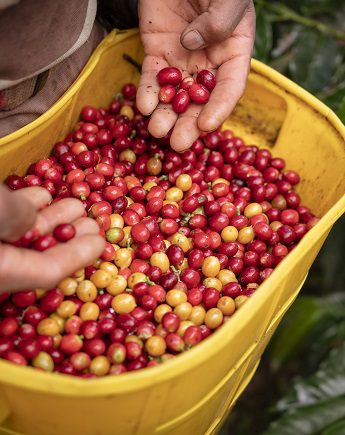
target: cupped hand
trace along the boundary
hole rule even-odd
[[[4,186],[0,184],[0,241],[13,241],[18,239],[31,229],[35,228],[42,234],[49,233],[58,225],[62,223],[73,223],[76,229],[76,237],[64,244],[59,244],[48,250],[41,252],[23,248],[19,248],[7,243],[0,243],[0,293],[9,290],[19,290],[31,288],[52,288],[63,278],[90,264],[102,253],[105,243],[102,237],[98,235],[100,229],[94,220],[83,217],[84,209],[80,201],[72,198],[64,199],[46,207],[51,200],[51,196],[45,189],[38,187],[31,187],[15,191],[11,191]]]
[[[255,34],[255,12],[252,0],[139,0],[139,17],[141,36],[145,53],[142,69],[142,74],[137,96],[137,106],[144,115],[151,115],[149,130],[154,137],[163,137],[173,128],[170,143],[175,150],[182,151],[190,147],[202,131],[214,131],[227,118],[244,92],[249,69]],[[182,69],[183,77],[195,74],[202,69],[208,69],[216,75],[217,84],[211,94],[209,102],[204,106],[192,103],[186,111],[179,115],[173,112],[171,105],[160,104],[158,100],[159,85],[156,80],[157,72],[166,66],[174,66]]]

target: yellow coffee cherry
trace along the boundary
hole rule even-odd
[[[127,280],[121,275],[117,275],[110,283],[106,288],[107,292],[112,295],[115,296],[122,293],[127,287]]]
[[[193,307],[190,315],[189,319],[194,325],[199,326],[203,324],[205,318],[206,312],[203,306],[202,305],[198,305]]]
[[[75,294],[77,287],[78,283],[75,278],[68,277],[59,282],[58,287],[62,291],[65,296],[71,296]]]
[[[230,182],[227,180],[223,178],[219,178],[215,179],[212,183],[212,187],[217,184],[222,183],[227,184],[225,185],[230,185]]]
[[[41,335],[53,336],[59,333],[59,326],[55,319],[51,318],[45,318],[40,321],[37,326],[37,332],[40,336]]]
[[[236,275],[231,271],[227,269],[222,269],[217,276],[217,277],[221,282],[224,286],[225,285],[231,282],[237,282]]]
[[[81,270],[76,271],[73,275],[72,277],[78,282],[79,282],[85,279],[85,270],[83,269],[79,269]]]
[[[64,300],[57,309],[57,311],[56,311],[59,316],[65,319],[70,317],[75,314],[77,310],[77,306],[76,305],[73,301],[69,300]]]
[[[112,279],[116,277],[118,274],[118,268],[111,262],[105,261],[101,263],[100,268],[101,269],[111,274]]]
[[[127,105],[123,105],[120,111],[120,115],[127,116],[130,120],[133,119],[134,115],[134,113],[133,109],[129,106]]]
[[[167,200],[172,201],[179,202],[183,197],[183,191],[177,187],[171,187],[166,191],[166,195],[165,197]]]
[[[81,307],[79,314],[80,318],[84,321],[89,320],[97,320],[99,316],[100,310],[97,304],[93,302],[85,302]]]
[[[259,203],[255,203],[255,202],[247,205],[244,210],[244,215],[248,218],[250,218],[254,216],[262,213],[262,207]]]
[[[235,302],[236,308],[237,309],[244,305],[247,302],[248,298],[248,297],[244,295],[240,295],[235,298]]]
[[[46,352],[41,351],[38,354],[31,362],[33,367],[38,368],[44,371],[51,372],[53,371],[54,367],[54,363],[52,357]]]
[[[205,325],[209,327],[211,329],[215,329],[219,327],[222,324],[223,320],[223,314],[221,310],[217,308],[211,308],[206,312],[205,321]]]
[[[183,251],[185,253],[189,251],[191,249],[192,245],[191,240],[185,236],[185,235],[178,232],[177,232],[170,237],[169,236],[169,241],[173,244],[175,244],[179,246]]]
[[[89,371],[97,376],[103,376],[105,375],[109,372],[110,368],[110,363],[107,357],[103,356],[104,355],[99,355],[92,359],[92,360],[89,367]]]
[[[176,313],[182,321],[183,320],[188,320],[192,312],[193,307],[192,306],[189,302],[185,302],[181,303],[174,308],[174,313]]]
[[[166,302],[172,307],[176,307],[176,306],[185,302],[187,302],[187,294],[181,290],[175,289],[171,289],[173,290],[169,290],[166,295]]]
[[[96,285],[90,280],[83,280],[78,284],[76,292],[79,299],[83,302],[91,302],[95,300],[98,294]],[[92,278],[94,274],[90,277]]]
[[[203,285],[208,288],[214,288],[218,290],[219,292],[222,290],[223,286],[222,282],[217,278],[205,278],[203,281]]]
[[[115,252],[115,255],[114,262],[116,266],[122,269],[124,268],[128,268],[130,265],[132,261],[132,252],[130,249],[126,248],[121,248]]]
[[[163,273],[167,272],[170,266],[170,263],[168,257],[165,253],[161,252],[154,252],[150,258],[150,262],[151,266],[156,266],[160,268]]]
[[[253,228],[254,227],[249,226],[247,227],[245,227],[239,230],[238,235],[238,242],[242,243],[243,244],[247,244],[251,242],[254,239],[255,235]]]
[[[93,284],[93,288],[105,288],[110,283],[112,279],[112,275],[107,271],[106,270],[98,269],[91,275],[90,280],[91,281],[84,280],[83,282],[78,285],[77,292],[77,294],[82,283],[89,283],[91,282]],[[94,299],[90,299],[88,300],[92,300]]]
[[[230,316],[235,312],[236,308],[235,302],[231,297],[227,296],[222,296],[218,301],[217,308],[221,310],[224,316]]]
[[[120,162],[125,161],[127,161],[133,164],[136,162],[136,155],[133,151],[129,149],[124,149],[126,150],[121,151],[118,158]]]
[[[176,187],[183,191],[183,192],[187,192],[192,186],[192,179],[190,175],[186,174],[182,174],[178,176],[175,183]]]
[[[135,307],[136,307],[136,301],[135,299],[131,294],[127,293],[123,293],[115,296],[112,301],[112,308],[119,314],[126,314],[132,312]]]
[[[124,222],[123,217],[119,214],[115,213],[110,215],[110,228],[123,228],[124,226]]]
[[[238,234],[238,230],[233,226],[228,226],[224,228],[223,229],[221,232],[221,237],[224,242],[233,242],[237,240]]]
[[[158,357],[164,354],[166,350],[166,343],[163,337],[156,335],[154,335],[147,340],[145,344],[145,348],[147,352],[150,356],[157,357]]]
[[[153,188],[151,187],[157,186],[157,183],[151,181],[146,183],[143,186],[143,187],[147,192],[151,190]]]
[[[202,264],[202,272],[204,276],[209,277],[216,277],[220,271],[220,263],[218,258],[214,256],[210,256],[205,258]]]
[[[135,285],[136,284],[140,282],[146,282],[147,278],[147,277],[144,273],[138,272],[134,272],[136,273],[133,273],[129,276],[128,281],[127,283],[128,287],[132,289]]]
[[[58,315],[57,312],[50,314],[50,316],[49,317],[54,320],[55,320],[58,326],[59,330],[58,332],[61,333],[64,331],[65,319],[59,315]]]

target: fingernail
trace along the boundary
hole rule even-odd
[[[198,49],[205,45],[205,41],[197,30],[192,30],[187,33],[187,34],[183,36],[182,41],[184,47],[188,49],[193,50]]]

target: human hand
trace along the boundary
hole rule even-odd
[[[137,106],[144,115],[151,115],[149,130],[154,137],[163,137],[174,127],[170,141],[172,147],[179,152],[190,147],[202,131],[214,131],[227,118],[244,92],[249,69],[255,34],[255,12],[252,0],[163,0],[139,0],[139,17],[141,36],[144,47],[145,55],[142,67],[142,74],[137,96]],[[159,85],[156,80],[157,72],[166,66],[174,66],[181,69],[184,77],[193,74],[202,69],[208,69],[216,75],[217,84],[211,94],[209,102],[204,106],[192,103],[185,113],[178,115],[172,110],[171,105],[158,104]]]
[[[29,229],[36,228],[42,234],[50,232],[58,225],[62,223],[73,223],[76,229],[76,237],[66,243],[57,245],[51,249],[41,252],[23,248],[19,248],[7,243],[0,242],[0,293],[9,290],[19,290],[33,288],[52,288],[63,278],[92,263],[103,251],[105,244],[104,240],[98,235],[99,227],[94,220],[83,217],[84,209],[80,201],[72,198],[67,198],[45,207],[51,201],[51,197],[47,190],[39,187],[30,187],[12,192],[0,183],[0,241],[14,241],[23,236]]]

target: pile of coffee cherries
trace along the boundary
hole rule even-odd
[[[95,219],[107,244],[101,257],[91,265],[62,280],[56,287],[48,291],[33,289],[11,294],[0,294],[0,357],[21,365],[29,365],[42,370],[89,378],[126,372],[156,366],[193,347],[209,336],[232,317],[318,220],[308,208],[301,205],[299,195],[293,190],[300,178],[296,172],[285,169],[285,160],[273,156],[269,150],[246,144],[229,130],[218,130],[200,136],[188,151],[180,154],[169,148],[169,135],[159,141],[150,136],[147,127],[149,120],[139,113],[135,104],[136,86],[127,83],[122,90],[122,95],[113,101],[107,110],[88,106],[83,108],[80,121],[64,140],[55,144],[51,156],[32,164],[24,177],[13,175],[7,178],[7,184],[12,190],[30,186],[41,186],[47,189],[56,201],[68,197],[80,198],[88,215]],[[62,226],[50,237],[57,243],[73,237],[73,228]],[[34,249],[46,249],[39,244]]]
[[[208,102],[210,95],[216,84],[216,79],[213,73],[207,70],[200,70],[196,76],[196,80],[192,77],[189,76],[182,79],[182,74],[180,70],[175,67],[166,67],[159,71],[157,78],[158,83],[161,87],[158,96],[161,103],[167,104],[171,103],[173,110],[179,114],[185,112],[192,101],[197,104],[204,104]]]

